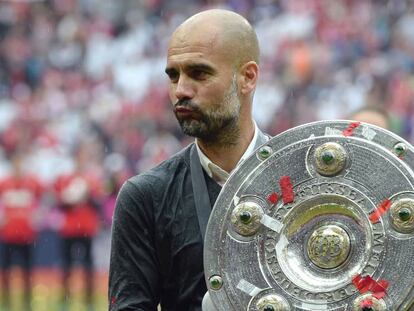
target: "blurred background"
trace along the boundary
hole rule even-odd
[[[172,111],[167,92],[167,78],[164,71],[168,38],[176,26],[195,12],[212,7],[229,8],[245,16],[255,26],[261,46],[261,75],[255,98],[254,115],[258,124],[265,132],[274,135],[294,126],[316,120],[344,118],[367,104],[386,110],[390,117],[391,130],[414,143],[414,2],[409,0],[370,1],[366,0],[227,0],[121,0],[0,0],[0,264],[2,281],[0,285],[0,311],[107,310],[106,298],[112,214],[117,191],[125,179],[157,164],[192,141],[181,134]]]

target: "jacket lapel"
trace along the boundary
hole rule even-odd
[[[204,243],[205,234],[207,225],[211,210],[211,205],[208,191],[204,176],[202,167],[200,162],[195,144],[191,145],[190,158],[190,165],[191,177],[194,199],[195,206],[199,225],[203,243]]]

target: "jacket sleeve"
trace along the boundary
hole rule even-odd
[[[157,310],[157,305],[159,301],[160,283],[160,276],[158,262],[155,249],[154,240],[154,222],[153,218],[151,193],[147,183],[143,182],[139,183],[127,181],[121,189],[117,199],[112,226],[110,267],[109,276],[109,311],[124,311],[143,310],[148,311]]]

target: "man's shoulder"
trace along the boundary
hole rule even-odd
[[[172,179],[177,177],[181,175],[180,172],[184,172],[189,169],[190,153],[192,144],[191,144],[158,165],[145,172],[143,172],[130,178],[128,182],[137,187],[141,187],[152,186],[156,185],[157,187],[161,186]]]

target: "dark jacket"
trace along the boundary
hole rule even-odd
[[[118,196],[113,222],[109,287],[109,302],[111,311],[128,310],[142,310],[149,311],[156,310],[159,302],[163,311],[201,310],[201,302],[206,290],[203,269],[203,244],[199,221],[195,205],[190,163],[192,155],[195,151],[195,144],[191,145],[153,169],[130,179],[124,184]],[[201,169],[206,185],[209,199],[206,206],[201,207],[209,214],[221,188]],[[266,137],[261,132],[257,146],[266,141]],[[201,168],[197,155],[198,164]]]

